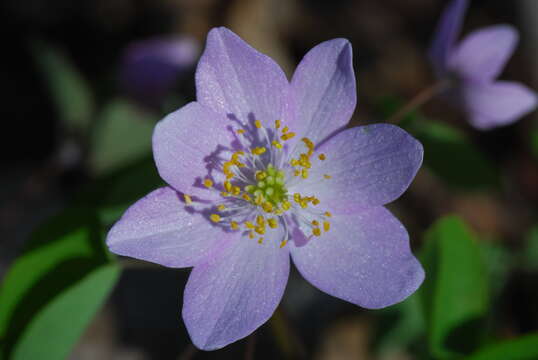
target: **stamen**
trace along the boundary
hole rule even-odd
[[[193,202],[191,197],[189,195],[185,194],[183,194],[184,200],[184,201],[186,204],[187,205],[192,205]]]
[[[211,221],[215,222],[216,223],[220,222],[221,218],[220,215],[216,214],[211,214],[210,217]]]

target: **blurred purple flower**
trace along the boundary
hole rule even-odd
[[[137,100],[148,105],[156,105],[161,104],[164,98],[177,82],[181,75],[192,68],[198,58],[200,51],[199,43],[194,38],[186,36],[169,36],[167,37],[158,37],[137,41],[129,45],[126,49],[123,57],[120,76],[121,85],[125,92],[132,96]]]
[[[403,226],[383,205],[396,199],[406,190],[422,163],[423,151],[421,144],[400,128],[386,124],[365,126],[344,130],[357,104],[351,45],[344,38],[326,41],[313,48],[301,61],[290,84],[278,65],[271,59],[255,50],[227,28],[216,28],[209,32],[206,48],[196,71],[197,102],[192,102],[166,117],[156,126],[153,138],[153,151],[159,173],[169,186],[154,191],[130,207],[108,234],[107,243],[113,252],[173,267],[193,267],[184,293],[183,318],[193,342],[200,349],[217,349],[248,335],[269,319],[282,298],[289,274],[290,255],[302,275],[322,291],[366,308],[382,308],[401,301],[414,292],[424,279],[423,269],[410,250],[408,234]]]
[[[479,129],[488,129],[512,123],[536,108],[537,104],[537,98],[536,93],[519,82],[495,81],[513,52],[518,41],[518,31],[510,25],[496,25],[477,30],[466,36],[459,44],[454,44],[460,32],[464,16],[468,5],[468,0],[454,0],[447,7],[441,17],[430,51],[430,57],[437,75],[442,80],[446,81],[455,86],[448,94],[450,98],[464,108],[472,125]]]

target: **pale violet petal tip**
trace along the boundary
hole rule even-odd
[[[282,69],[269,57],[256,50],[227,28],[222,27],[212,29],[208,34],[206,46],[197,68],[196,79],[197,101],[220,113],[245,123],[255,119],[267,124],[281,118],[289,83]]]
[[[486,82],[494,80],[502,71],[515,49],[517,45],[519,37],[518,32],[513,26],[507,25],[496,25],[477,30],[467,35],[455,49],[451,53],[448,66],[452,72],[456,73],[459,77],[477,82]]]
[[[460,32],[466,11],[468,7],[468,0],[454,0],[448,4],[441,15],[432,43],[429,53],[430,58],[438,75],[442,76],[447,71],[446,67],[449,55]]]
[[[401,223],[387,210],[378,206],[356,214],[335,216],[332,222],[331,230],[302,247],[292,247],[291,252],[294,263],[305,279],[324,292],[362,307],[374,309],[386,307],[402,301],[416,291],[424,279],[424,271],[421,265],[411,252],[407,232]]]
[[[322,43],[311,49],[304,57],[297,67],[292,79],[290,95],[294,113],[286,115],[290,124],[290,128],[308,138],[317,144],[344,127],[349,121],[355,109],[356,103],[356,81],[353,67],[351,43],[344,39],[333,39]]]
[[[465,107],[472,125],[479,129],[484,130],[506,125],[513,123],[536,109],[537,105],[537,95],[535,91],[520,83],[504,81],[499,81],[491,83],[465,83],[462,94]]]
[[[228,237],[224,232],[210,224],[208,220],[199,214],[193,214],[187,211],[179,193],[168,187],[164,187],[153,191],[138,201],[130,207],[108,233],[106,242],[110,250],[116,254],[153,262],[167,267],[189,267],[196,264],[210,254],[213,249],[222,239]]]
[[[205,263],[195,267],[190,276],[185,290],[182,315],[191,339],[196,347],[205,350],[215,350],[248,336],[271,317],[282,297],[287,283],[290,262],[288,248],[279,248],[282,232],[275,232],[275,236],[270,236],[261,244],[249,239],[241,238],[231,243],[218,254]]]

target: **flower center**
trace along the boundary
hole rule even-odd
[[[319,236],[330,229],[329,219],[332,215],[327,211],[316,210],[321,201],[313,195],[305,196],[299,193],[289,194],[287,189],[290,182],[297,180],[309,179],[315,144],[307,138],[301,139],[307,150],[303,153],[299,154],[298,158],[286,159],[285,143],[295,137],[295,133],[289,131],[287,126],[282,127],[280,120],[275,121],[274,128],[269,131],[263,127],[260,121],[256,120],[251,127],[240,128],[236,130],[237,138],[241,146],[241,150],[233,151],[229,159],[222,162],[222,172],[225,178],[221,184],[214,184],[210,178],[205,178],[202,183],[209,189],[213,188],[221,192],[222,201],[214,206],[209,217],[211,221],[235,231],[243,231],[245,235],[252,239],[258,237],[258,242],[263,243],[266,230],[284,226],[285,234],[280,247],[286,246],[289,236],[289,222],[293,222],[295,226],[300,226],[305,232],[305,227],[311,229],[311,234],[304,233],[308,236]],[[186,205],[192,205],[192,199],[185,194]],[[323,162],[326,158],[325,154],[319,154],[318,159]],[[329,175],[325,174],[322,179],[330,179]]]

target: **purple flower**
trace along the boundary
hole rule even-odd
[[[166,37],[157,37],[138,41],[131,44],[126,48],[123,58],[120,77],[122,88],[137,100],[150,105],[157,105],[162,103],[163,99],[176,83],[181,74],[193,66],[199,55],[199,44],[195,39],[187,36],[170,36]]]
[[[209,33],[206,48],[196,71],[197,100],[169,115],[156,126],[153,138],[153,151],[159,173],[169,186],[154,191],[130,207],[109,232],[107,242],[112,252],[172,267],[193,267],[184,293],[183,318],[193,342],[200,349],[217,349],[248,335],[269,319],[282,298],[289,274],[290,255],[301,274],[322,291],[366,308],[381,308],[401,301],[416,290],[424,278],[423,268],[410,251],[408,234],[403,226],[383,205],[399,197],[412,181],[422,162],[422,145],[400,128],[387,124],[371,125],[344,130],[355,108],[356,94],[351,45],[344,38],[327,41],[313,48],[300,63],[290,84],[278,65],[271,59],[255,50],[226,28],[216,28]]]
[[[521,83],[495,80],[514,51],[518,40],[518,31],[510,25],[496,25],[477,30],[468,35],[458,44],[454,44],[456,39],[459,34],[468,4],[468,0],[454,0],[447,7],[442,16],[430,50],[430,56],[437,76],[442,80],[446,80],[456,86],[449,92],[449,97],[463,107],[469,118],[471,124],[478,129],[488,129],[512,123],[536,108],[537,104],[537,97],[535,93]]]

